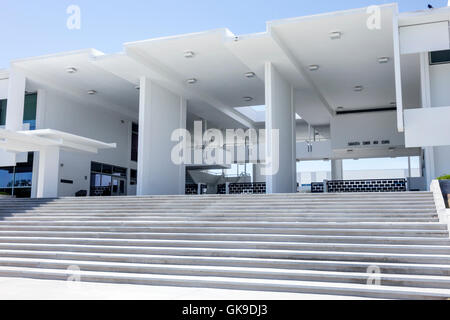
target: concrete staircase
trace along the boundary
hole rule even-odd
[[[450,299],[450,241],[447,225],[439,223],[432,193],[380,193],[376,194],[348,194],[240,196],[181,196],[97,198],[68,198],[36,200],[0,200],[0,276],[63,280],[75,275],[83,281],[96,282],[288,292],[396,299]],[[379,278],[382,285],[372,285]]]

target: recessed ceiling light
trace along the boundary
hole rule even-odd
[[[197,83],[198,80],[194,78],[190,79],[189,78],[186,82],[189,84],[193,84]]]
[[[311,65],[308,67],[310,71],[315,71],[319,70],[320,66],[319,68],[319,65]]]
[[[67,73],[72,74],[76,73],[78,71],[77,68],[73,67],[67,67],[66,70]]]
[[[362,85],[358,85],[354,87],[354,91],[356,92],[360,92],[363,91],[364,87]]]
[[[388,63],[390,59],[389,57],[380,57],[379,59],[378,57],[378,61],[380,64],[387,63]]]
[[[338,105],[337,110],[344,110],[344,107],[340,106],[339,107]]]
[[[89,95],[93,95],[97,94],[97,91],[95,90],[89,90],[88,93]]]
[[[335,40],[340,39],[342,35],[342,33],[338,31],[334,31],[336,32],[330,32],[329,37],[330,35],[330,39]]]
[[[245,72],[245,77],[250,78],[254,78],[256,76],[254,72],[247,72],[246,74]]]
[[[191,51],[188,51],[184,52],[184,57],[187,58],[193,58],[195,55],[195,53]]]
[[[251,97],[243,97],[243,100],[247,102],[249,102],[253,100],[253,98]]]

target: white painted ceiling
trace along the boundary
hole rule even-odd
[[[88,90],[96,90],[98,94],[90,98],[104,104],[108,104],[134,112],[138,111],[138,92],[135,88],[141,76],[146,76],[188,99],[189,112],[225,127],[251,126],[257,124],[244,114],[238,112],[235,108],[261,105],[265,104],[264,79],[264,63],[270,60],[295,89],[296,112],[311,125],[328,125],[338,106],[350,110],[362,110],[390,106],[395,100],[393,25],[397,5],[382,5],[381,10],[381,30],[369,30],[366,25],[369,15],[365,8],[328,14],[269,22],[266,32],[236,37],[226,29],[124,44],[124,53],[107,55],[91,50],[17,61],[13,64],[24,69],[35,82],[44,82],[79,95],[87,95]],[[409,105],[414,106],[418,103],[416,91],[418,78],[417,57],[408,57],[401,61],[404,70],[404,94]],[[333,31],[339,31],[343,34],[340,40],[330,40],[329,33]],[[68,74],[65,70],[69,65],[78,68],[77,74]],[[378,57],[390,57],[389,63],[384,64],[378,63]],[[308,65],[320,65],[319,71],[309,72]],[[364,89],[361,93],[352,90],[355,85],[362,85]],[[194,57],[189,59],[184,56],[185,51],[193,51]],[[251,71],[255,73],[255,78],[246,78],[244,74]],[[190,86],[185,80],[196,78],[198,82]],[[251,101],[245,102],[243,97],[252,97]]]
[[[95,50],[85,50],[77,52],[22,60],[13,62],[15,66],[25,70],[27,76],[33,83],[42,84],[52,87],[61,91],[67,92],[82,98],[87,101],[117,109],[121,109],[134,115],[138,112],[139,96],[138,92],[132,84],[106,71],[91,63],[91,57],[103,54]],[[67,73],[66,68],[70,66],[76,67],[77,72],[72,74]],[[94,95],[88,94],[88,90],[94,90],[98,93]]]

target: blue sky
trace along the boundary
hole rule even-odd
[[[122,51],[122,43],[126,42],[176,34],[202,31],[212,29],[226,27],[236,34],[241,34],[265,31],[265,21],[283,18],[294,17],[368,6],[375,4],[390,3],[394,1],[360,0],[348,0],[344,1],[328,0],[194,0],[187,1],[175,0],[94,0],[41,0],[37,1],[23,0],[2,0],[0,6],[0,49],[0,68],[7,68],[10,60],[52,53],[89,48],[94,48],[109,53]],[[438,7],[447,5],[447,0],[398,0],[400,11],[409,11],[425,9],[428,3]],[[66,12],[67,7],[73,4],[81,7],[82,30],[69,30],[65,27],[68,16]]]

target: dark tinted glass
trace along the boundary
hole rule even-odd
[[[450,50],[444,50],[440,51],[435,51],[430,53],[430,64],[431,64],[450,63]]]

